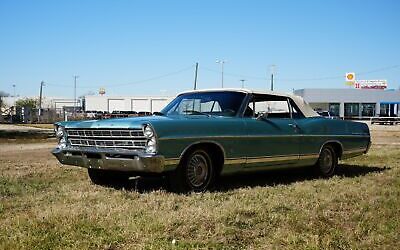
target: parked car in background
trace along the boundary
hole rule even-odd
[[[330,111],[328,111],[316,110],[317,113],[321,116],[328,119],[340,119],[340,117],[338,116],[333,115]]]
[[[101,119],[110,119],[111,117],[111,116],[110,112],[106,111],[104,111],[102,115]]]
[[[89,118],[95,118],[97,113],[97,111],[92,111],[88,110],[90,111],[85,111],[86,117]]]
[[[62,164],[78,166],[87,168],[90,179],[97,184],[106,184],[112,181],[126,181],[131,176],[154,174],[165,175],[170,182],[172,188],[177,191],[188,191],[201,192],[211,188],[219,175],[252,171],[259,171],[275,168],[313,166],[313,171],[326,178],[334,175],[338,165],[338,160],[361,155],[368,152],[371,141],[368,125],[362,123],[349,121],[325,119],[320,116],[300,97],[272,92],[258,92],[240,89],[209,90],[189,91],[180,94],[161,111],[152,116],[78,122],[62,122],[54,124],[59,144],[52,152]]]
[[[138,116],[150,116],[153,114],[151,112],[143,111],[139,111],[138,114]]]
[[[97,119],[103,119],[104,112],[102,111],[96,111],[95,116],[94,118]]]

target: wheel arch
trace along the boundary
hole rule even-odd
[[[181,163],[185,157],[195,150],[199,148],[206,150],[208,154],[209,153],[212,160],[215,165],[216,163],[216,173],[220,173],[223,167],[225,159],[226,159],[226,154],[223,146],[219,143],[215,141],[205,140],[200,140],[202,141],[197,141],[190,144],[186,147],[185,148],[180,155],[179,160],[179,164],[182,164]]]
[[[342,157],[344,148],[343,149],[343,145],[340,141],[336,140],[329,140],[325,142],[321,145],[319,152],[319,156],[320,155],[323,148],[328,145],[332,146],[339,159]]]

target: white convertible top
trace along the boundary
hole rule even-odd
[[[235,88],[222,88],[224,89],[218,88],[220,89],[212,89],[194,90],[182,92],[177,95],[179,95],[188,93],[205,92],[240,92],[250,94],[263,94],[277,96],[288,97],[292,99],[304,115],[306,117],[316,117],[321,116],[316,112],[312,109],[312,108],[304,99],[299,96],[293,95],[292,94],[280,93],[273,91],[255,91],[247,89]]]

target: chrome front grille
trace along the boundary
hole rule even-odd
[[[111,148],[140,149],[144,149],[146,144],[146,138],[143,133],[143,129],[67,129],[66,131],[70,145],[77,147],[88,147]]]

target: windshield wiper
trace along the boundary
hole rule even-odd
[[[209,117],[211,116],[210,114],[194,110],[185,110],[182,112],[187,113],[189,113],[193,115],[205,115]]]
[[[160,116],[164,116],[166,115],[160,112],[153,112],[153,115]]]

